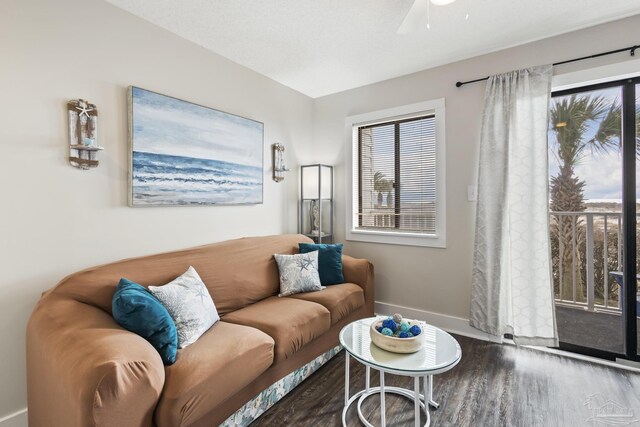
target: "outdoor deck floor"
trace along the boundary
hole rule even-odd
[[[624,353],[624,330],[622,317],[621,315],[598,312],[589,312],[580,308],[573,308],[560,306],[556,306],[556,315],[559,337],[561,342],[618,353]],[[638,320],[638,330],[640,330],[640,317]],[[638,336],[638,342],[640,343],[640,331]]]

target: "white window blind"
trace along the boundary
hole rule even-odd
[[[436,121],[435,114],[362,126],[358,127],[358,182],[354,184],[353,194],[358,196],[358,208],[356,229],[365,230],[397,231],[407,233],[436,234]]]

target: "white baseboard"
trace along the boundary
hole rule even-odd
[[[376,301],[374,310],[377,314],[386,315],[391,315],[395,313],[399,313],[408,318],[422,320],[446,331],[452,333],[482,340],[500,343],[501,339],[471,327],[468,319],[448,315],[407,307]]]
[[[28,427],[27,407],[24,409],[0,418],[0,427]]]

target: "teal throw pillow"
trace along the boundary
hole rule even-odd
[[[165,364],[170,365],[175,362],[178,343],[178,338],[175,323],[166,308],[144,287],[127,279],[121,278],[112,299],[112,309],[113,317],[120,326],[143,337],[157,350]]]
[[[344,278],[342,268],[342,253],[343,245],[342,243],[334,244],[321,244],[299,243],[299,247],[300,253],[306,253],[314,251],[319,251],[318,260],[318,268],[320,279],[322,285],[330,285],[344,283]]]

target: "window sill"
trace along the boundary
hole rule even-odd
[[[377,243],[399,245],[439,248],[446,248],[446,240],[443,236],[435,234],[424,234],[401,232],[388,232],[380,231],[358,230],[347,230],[346,237],[346,241],[354,241],[372,243]]]

